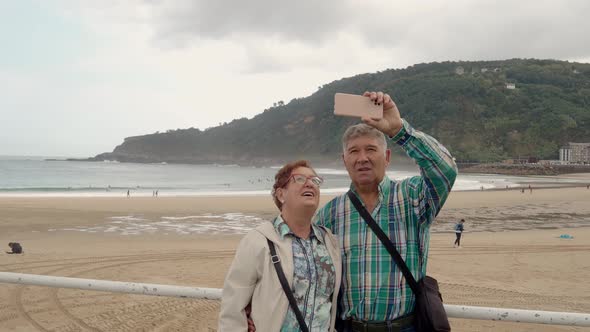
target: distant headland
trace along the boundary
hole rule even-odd
[[[473,161],[477,164],[461,165],[462,172],[474,172],[530,175],[534,174],[553,175],[588,170],[586,166],[548,165],[510,165],[501,162],[519,156],[531,156],[536,160],[559,160],[559,149],[571,142],[590,142],[590,64],[554,60],[513,59],[500,61],[447,62],[418,64],[402,69],[393,69],[341,79],[319,87],[317,91],[308,97],[294,99],[288,102],[278,101],[251,119],[243,118],[202,130],[194,128],[172,130],[127,138],[111,152],[103,153],[91,158],[70,160],[153,163],[275,165],[290,160],[302,158],[328,163],[340,164],[341,136],[347,126],[357,123],[358,119],[334,116],[332,111],[334,94],[338,92],[360,94],[367,89],[386,91],[391,94],[404,118],[415,128],[438,139],[458,161]]]

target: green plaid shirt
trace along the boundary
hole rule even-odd
[[[429,227],[443,205],[451,190],[457,174],[457,169],[452,157],[446,149],[432,137],[414,129],[404,120],[403,128],[391,140],[399,145],[416,161],[420,168],[421,175],[398,181],[392,181],[386,175],[379,185],[379,200],[374,210],[369,211],[377,223],[389,237],[417,280],[426,275],[426,269],[429,245]],[[340,242],[343,264],[341,313],[343,318],[353,318],[358,320],[379,321],[392,320],[413,312],[415,301],[413,293],[399,269],[383,245],[356,210],[345,193],[327,203],[316,215],[316,222],[332,230]],[[356,193],[352,184],[350,189]]]

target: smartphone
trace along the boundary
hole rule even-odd
[[[341,93],[335,93],[334,114],[336,115],[358,117],[369,117],[379,119],[383,117],[383,105],[375,105],[373,101],[368,97],[357,95]]]

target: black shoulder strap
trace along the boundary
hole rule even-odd
[[[322,237],[323,242],[325,242],[326,237],[326,233],[328,232],[326,227],[325,226],[317,225],[316,225],[319,230],[320,228],[320,232]]]
[[[267,239],[271,255],[271,260],[275,268],[280,282],[285,293],[287,297],[291,307],[295,314],[300,327],[302,332],[309,332],[302,314],[298,307],[295,299],[291,289],[290,288],[280,263],[280,258],[277,254],[274,244],[271,240]]]
[[[354,193],[349,190],[347,194],[356,209],[368,225],[373,231],[385,247],[392,257],[396,264],[397,264],[409,285],[415,294],[419,294],[420,291],[417,283],[415,279],[400,255],[391,241],[388,237],[378,225]]]

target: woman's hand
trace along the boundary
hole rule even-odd
[[[255,332],[256,330],[256,328],[252,319],[250,316],[251,312],[251,303],[246,306],[245,310],[247,318],[248,328],[248,332]]]

